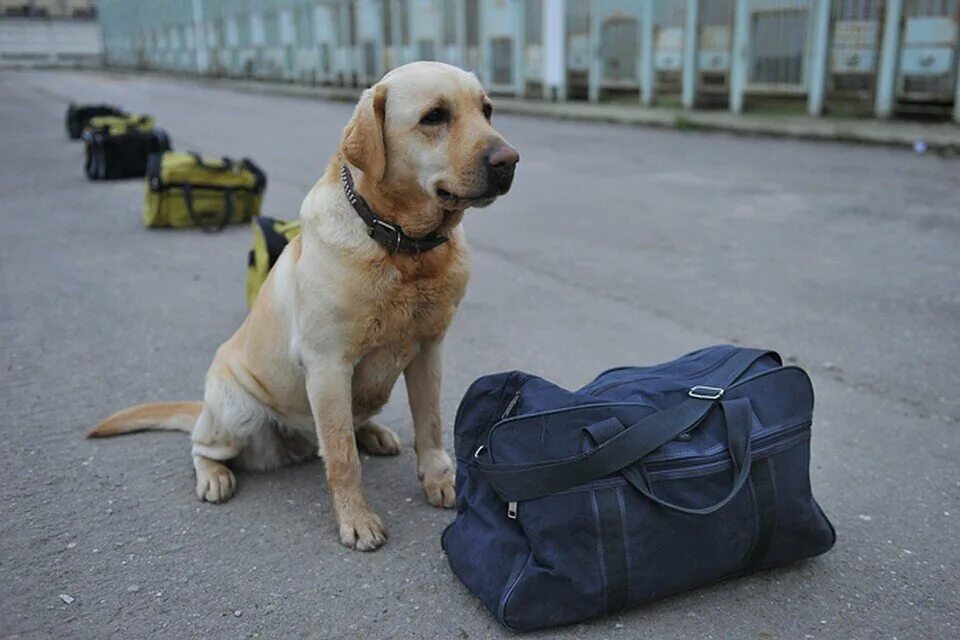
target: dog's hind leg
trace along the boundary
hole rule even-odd
[[[237,484],[235,474],[223,463],[239,455],[241,449],[238,444],[230,442],[230,438],[225,437],[226,431],[216,425],[217,419],[206,406],[198,419],[192,435],[193,443],[192,455],[196,476],[196,494],[198,499],[213,503],[219,503],[228,500],[235,491]]]
[[[369,453],[373,455],[397,455],[400,451],[400,444],[397,433],[368,419],[361,422],[355,426],[356,438],[359,444]]]
[[[220,462],[197,454],[192,457],[196,474],[196,493],[198,498],[207,502],[216,503],[224,502],[232,496],[236,489],[236,476],[227,466]]]

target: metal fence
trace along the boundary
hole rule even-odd
[[[100,0],[105,60],[113,65],[239,77],[362,86],[371,83],[390,68],[417,59],[443,60],[476,71],[492,92],[518,96],[541,95],[598,101],[616,93],[635,92],[645,104],[668,100],[670,93],[682,93],[684,106],[726,103],[735,111],[772,96],[806,100],[808,113],[819,116],[833,101],[858,101],[882,116],[921,109],[951,113],[960,121],[958,51],[959,0],[167,0],[162,2]],[[563,69],[558,77],[546,78],[546,68]],[[560,43],[559,47],[545,46],[547,40]]]

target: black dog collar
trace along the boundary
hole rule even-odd
[[[341,180],[346,197],[365,224],[371,237],[393,254],[402,253],[417,255],[430,250],[448,241],[448,238],[434,231],[422,238],[414,238],[404,233],[401,227],[397,224],[388,222],[379,217],[362,197],[355,190],[353,176],[344,163],[341,167]]]

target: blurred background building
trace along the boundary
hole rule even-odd
[[[167,0],[163,1],[99,0],[104,60],[109,65],[243,78],[351,86],[369,85],[392,67],[417,59],[440,60],[474,70],[493,93],[549,100],[581,100],[724,108],[738,113],[746,108],[866,116],[921,115],[960,118],[959,0]],[[29,5],[50,15],[95,9],[80,0],[37,0],[33,3],[1,1],[15,11]]]
[[[103,51],[100,25],[94,20],[97,15],[97,0],[0,0],[0,67],[43,66],[96,66],[102,63]]]
[[[7,16],[50,18],[91,18],[96,16],[96,0],[0,0],[0,15]]]

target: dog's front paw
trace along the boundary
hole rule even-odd
[[[365,509],[341,516],[339,522],[340,539],[343,544],[352,549],[363,551],[372,551],[383,545],[387,538],[387,532],[380,518],[372,511]]]
[[[419,465],[419,474],[428,503],[435,507],[450,508],[454,507],[455,501],[455,494],[454,471],[449,457],[444,450],[436,450],[427,454],[422,455]]]

